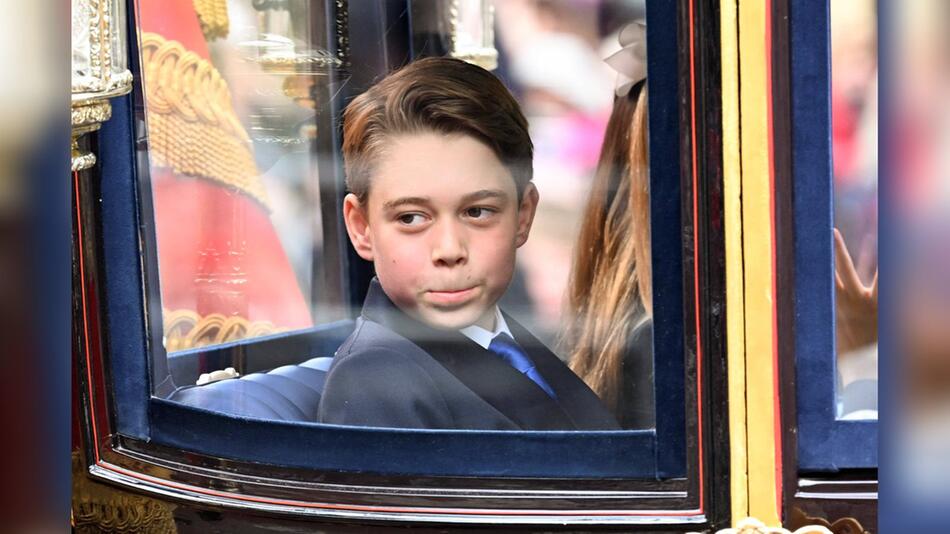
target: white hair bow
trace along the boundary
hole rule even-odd
[[[615,91],[616,96],[625,96],[635,84],[646,78],[647,60],[646,25],[640,21],[635,21],[624,26],[618,34],[618,40],[622,49],[604,59],[607,64],[619,74]]]

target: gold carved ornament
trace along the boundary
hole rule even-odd
[[[124,4],[102,0],[71,0],[71,35],[72,61],[71,84],[71,170],[75,172],[85,170],[95,165],[96,156],[80,147],[79,137],[97,130],[111,115],[110,99],[127,93],[131,90],[133,78],[126,66],[125,48],[126,42],[121,29],[124,25],[125,9]]]
[[[246,193],[267,208],[266,193],[253,157],[250,139],[233,108],[227,83],[211,63],[190,50],[186,50],[181,43],[150,32],[143,32],[141,46],[149,141],[149,151],[152,165],[171,168],[176,173],[209,179]]]
[[[746,518],[739,521],[734,528],[729,528],[720,530],[715,534],[833,534],[830,530],[823,526],[816,525],[804,526],[794,531],[779,527],[769,527],[757,519],[751,518]]]
[[[835,534],[869,534],[856,518],[852,517],[842,517],[832,522],[824,518],[810,516],[801,509],[797,507],[793,507],[790,513],[789,523],[791,526],[800,525],[820,525],[826,528]]]
[[[93,533],[138,533],[175,534],[177,530],[173,514],[174,504],[124,491],[91,480],[85,470],[85,466],[79,454],[75,450],[72,454],[72,496],[70,520],[73,532],[78,534]]]
[[[202,316],[193,310],[182,309],[173,311],[163,310],[164,331],[166,350],[170,352],[205,346],[220,344],[243,339],[279,333],[288,330],[276,326],[270,321],[251,321],[241,316],[228,316],[218,313]]]

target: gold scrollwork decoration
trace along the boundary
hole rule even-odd
[[[124,24],[124,4],[110,0],[72,0],[72,26],[71,31],[72,47],[71,100],[72,149],[72,171],[87,169],[96,163],[95,154],[80,152],[76,141],[78,137],[98,129],[100,125],[111,117],[110,98],[126,94],[131,90],[133,78],[131,72],[126,68],[125,43],[121,31]]]
[[[791,511],[790,525],[807,525],[814,524],[824,526],[834,534],[869,534],[867,530],[862,526],[858,520],[852,517],[846,517],[840,518],[832,522],[823,518],[810,516],[798,507],[794,507]]]
[[[162,501],[126,492],[92,481],[84,470],[84,465],[78,452],[72,452],[72,484],[71,525],[75,533],[137,533],[144,532],[160,534],[175,534],[177,530],[172,511],[173,505]]]
[[[336,25],[337,47],[337,56],[340,58],[342,67],[347,68],[350,66],[349,29],[348,8],[348,0],[336,0]]]
[[[92,153],[84,153],[79,150],[77,139],[73,137],[71,145],[71,171],[76,172],[91,168],[96,164],[96,156]]]
[[[71,109],[71,125],[72,129],[71,152],[71,168],[73,172],[84,170],[93,167],[97,160],[95,154],[81,151],[78,144],[79,136],[99,129],[100,125],[111,117],[111,106],[108,100],[91,100],[78,105],[74,105]]]
[[[101,124],[111,118],[111,106],[108,100],[92,101],[71,108],[71,124],[74,134],[80,134],[98,129]]]
[[[109,0],[73,0],[73,46],[75,55],[77,47],[81,50],[87,45],[88,63],[83,65],[84,75],[73,76],[71,84],[74,96],[86,93],[95,94],[121,95],[130,92],[133,78],[131,72],[126,69],[120,71],[113,69],[113,63],[120,59],[113,56],[112,44],[114,25],[123,22],[113,20],[118,13],[112,12]],[[83,42],[77,42],[77,37]]]
[[[131,91],[133,80],[133,76],[130,71],[125,71],[120,73],[115,74],[105,83],[100,79],[85,77],[72,84],[72,88],[75,93],[88,98],[91,95],[107,95],[107,97],[121,96]]]

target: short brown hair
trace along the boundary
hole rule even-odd
[[[533,173],[532,165],[533,147],[528,131],[528,124],[517,102],[500,80],[483,68],[453,58],[431,57],[416,61],[392,73],[353,100],[346,108],[343,119],[343,146],[347,189],[364,202],[369,194],[371,176],[383,145],[389,136],[428,132],[469,135],[485,143],[511,172],[520,198]]]

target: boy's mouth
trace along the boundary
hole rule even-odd
[[[450,305],[463,303],[468,300],[474,295],[476,288],[475,286],[469,288],[454,290],[431,290],[427,291],[427,296],[429,300],[435,304]]]

